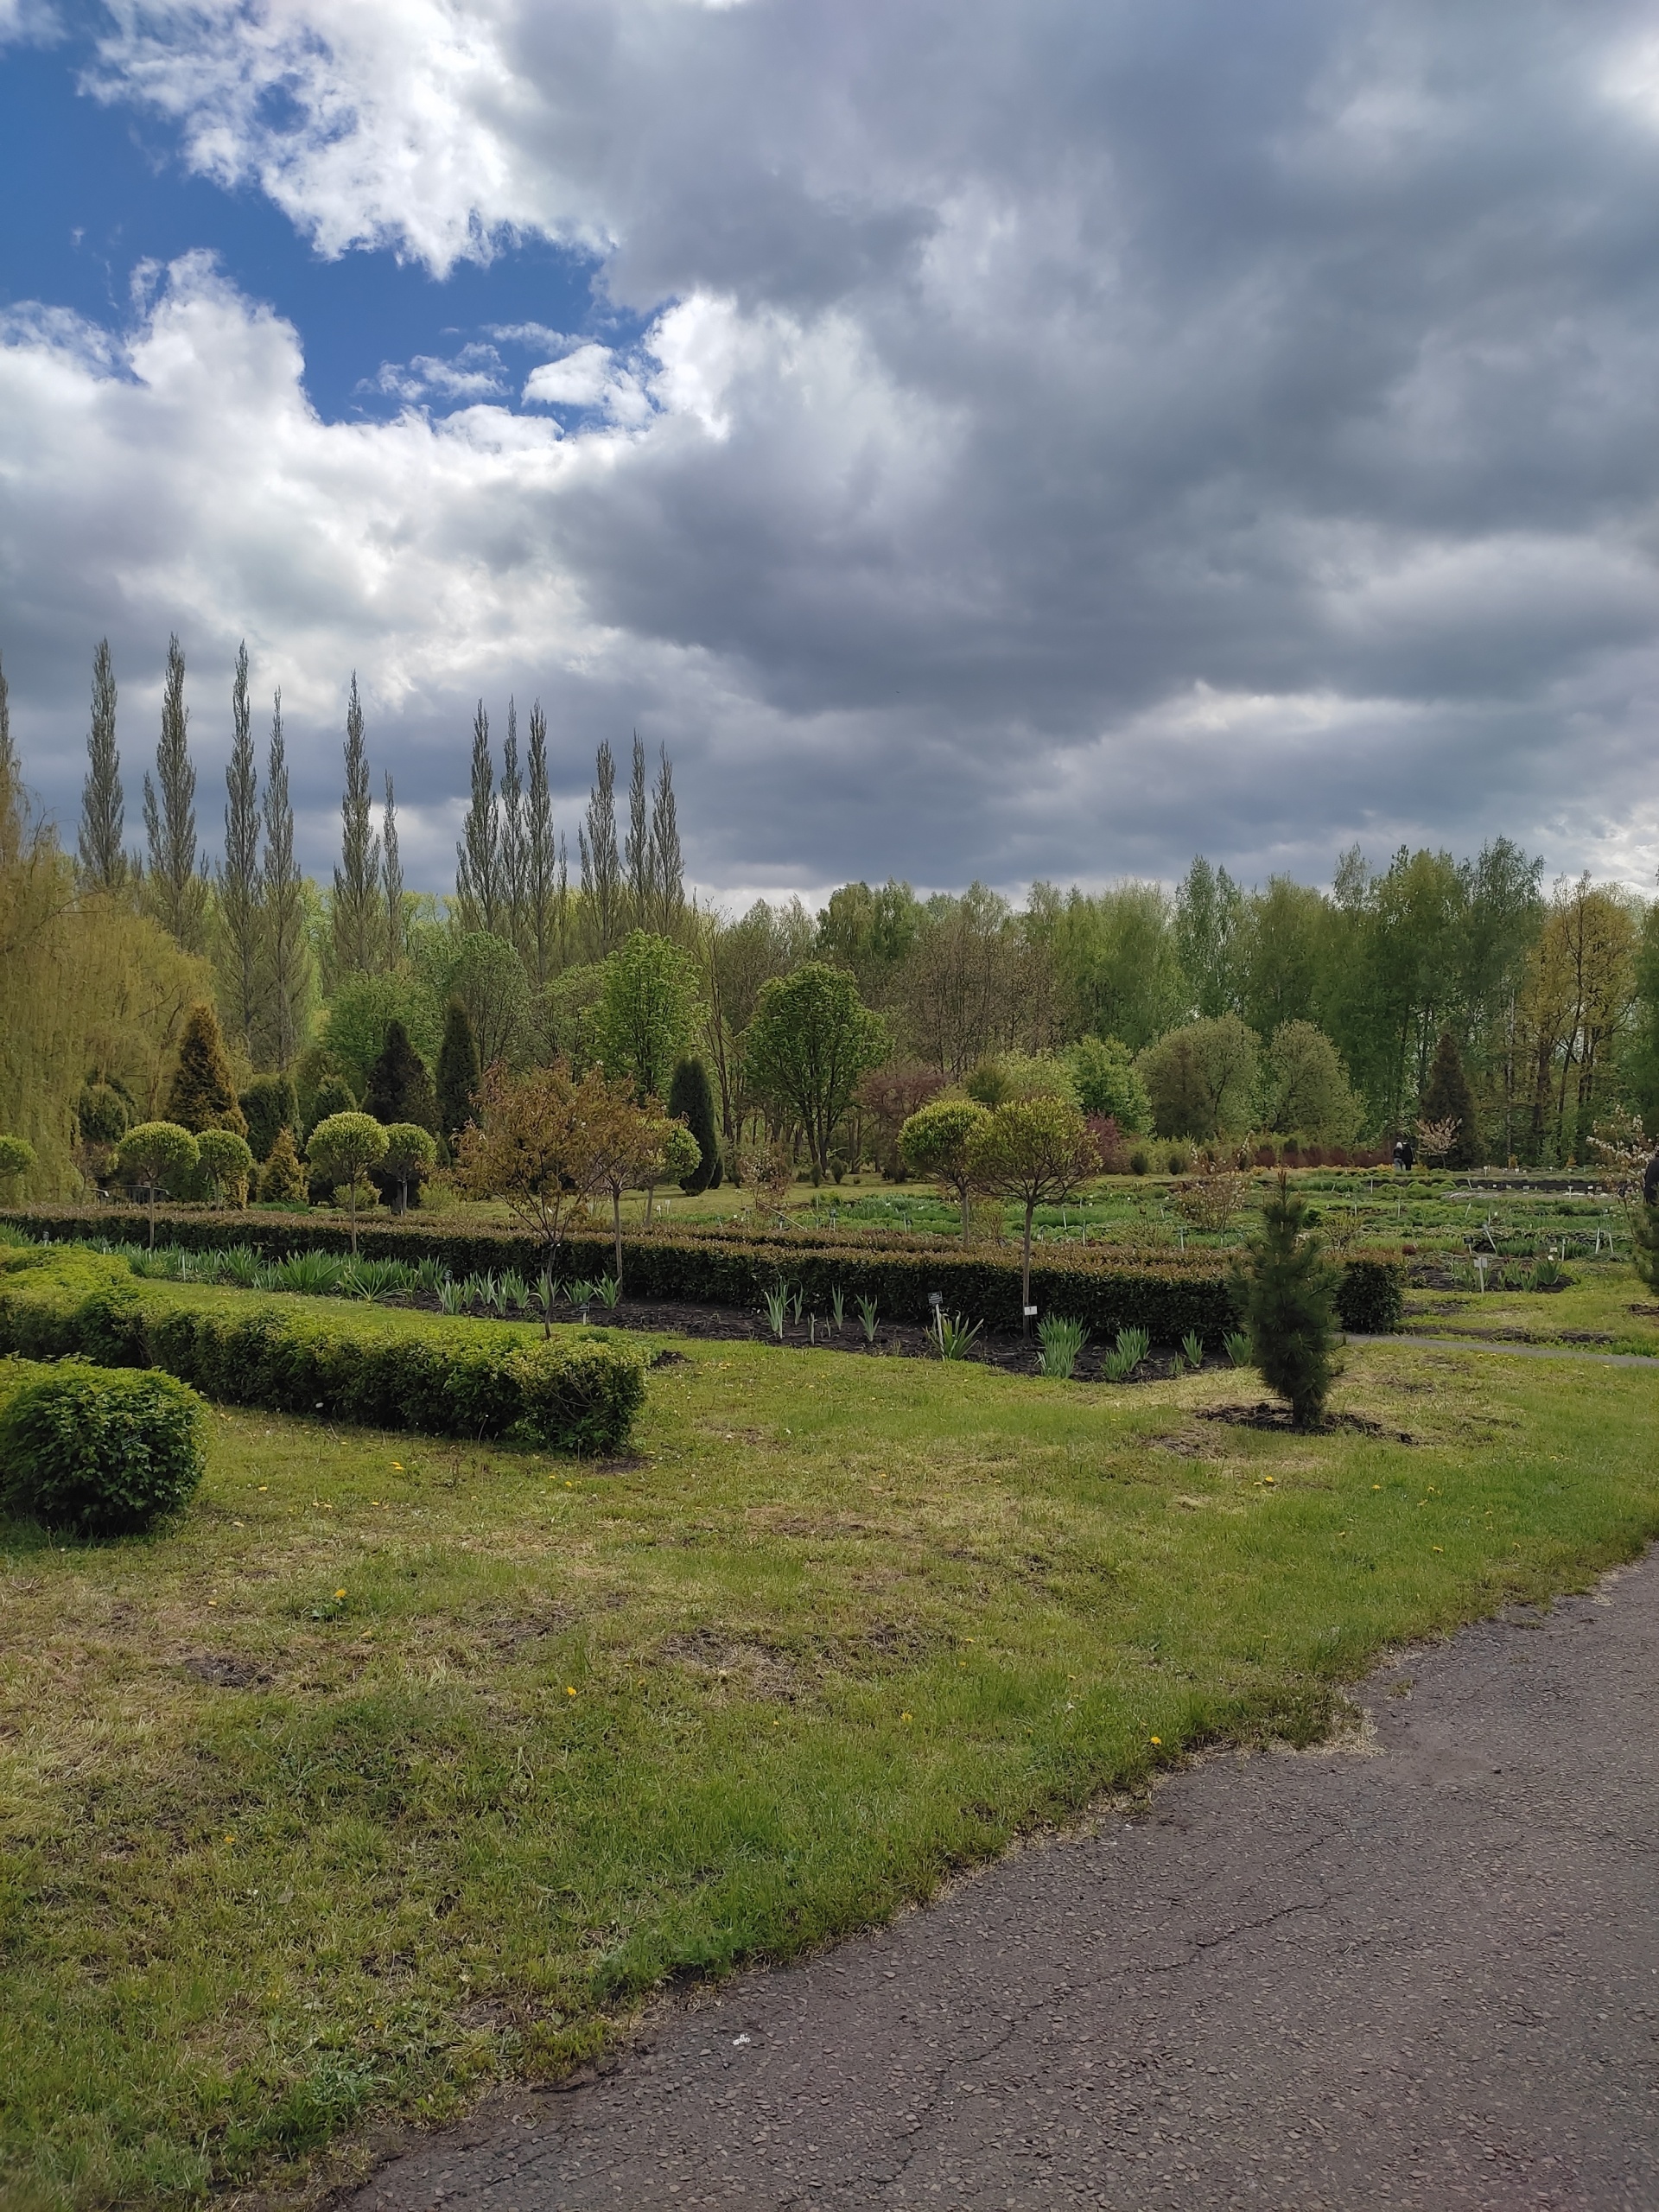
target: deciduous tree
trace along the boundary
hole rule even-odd
[[[352,1255],[356,1257],[356,1225],[359,1193],[372,1172],[385,1160],[388,1148],[387,1132],[367,1113],[346,1111],[334,1114],[319,1122],[313,1130],[307,1148],[307,1158],[315,1173],[331,1186],[344,1184],[347,1186]]]
[[[1022,1206],[1022,1333],[1028,1333],[1030,1299],[1030,1255],[1033,1215],[1039,1204],[1059,1204],[1100,1172],[1099,1154],[1078,1108],[1052,1096],[1009,1099],[989,1114],[972,1131],[966,1166],[969,1185],[995,1197],[1016,1199]]]
[[[971,1097],[936,1098],[905,1121],[898,1140],[901,1155],[913,1173],[934,1177],[960,1203],[963,1242],[969,1237],[971,1198],[974,1188],[973,1151],[975,1137],[988,1118],[988,1109]]]
[[[541,1244],[545,1333],[552,1300],[552,1284],[557,1250],[572,1211],[582,1206],[599,1184],[615,1093],[597,1070],[576,1082],[564,1062],[517,1076],[498,1063],[482,1077],[477,1121],[461,1135],[459,1150],[459,1181],[464,1192],[478,1198],[499,1198]]]
[[[886,1022],[863,1005],[850,974],[810,960],[785,977],[770,982],[763,987],[744,1041],[745,1073],[760,1094],[772,1098],[798,1119],[813,1163],[815,1180],[827,1173],[830,1139],[849,1105],[861,1077],[887,1057],[890,1041]]]

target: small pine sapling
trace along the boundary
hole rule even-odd
[[[1336,1372],[1335,1270],[1327,1263],[1317,1239],[1305,1227],[1306,1204],[1281,1170],[1276,1188],[1263,1207],[1262,1230],[1249,1243],[1247,1262],[1235,1279],[1235,1288],[1254,1362],[1269,1387],[1289,1404],[1295,1427],[1306,1430],[1320,1426],[1330,1387]]]

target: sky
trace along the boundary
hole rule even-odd
[[[93,646],[111,639],[132,842],[170,632],[184,645],[204,844],[218,847],[235,651],[246,639],[261,718],[281,687],[304,862],[325,877],[337,842],[345,693],[357,672],[375,777],[393,773],[408,881],[450,887],[474,706],[547,709],[561,823],[572,844],[600,741],[670,752],[690,878],[726,904],[897,874],[925,889],[1178,877],[1198,850],[1243,880],[1329,880],[1340,851],[1516,838],[1557,873],[1586,869],[1651,893],[1659,852],[1659,32],[1651,8],[1616,0],[0,0],[0,646],[26,778],[73,838]]]

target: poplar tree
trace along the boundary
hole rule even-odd
[[[524,795],[519,762],[515,701],[510,697],[500,787],[499,872],[504,925],[501,931],[524,957],[530,949],[527,887],[528,861]]]
[[[306,936],[304,893],[294,848],[294,821],[286,765],[280,690],[274,696],[264,802],[264,845],[262,872],[263,950],[259,1060],[283,1071],[290,1068],[301,1047],[310,979],[310,955]]]
[[[124,848],[124,804],[116,738],[117,687],[108,640],[104,639],[94,652],[91,724],[87,743],[89,769],[83,787],[82,809],[78,842],[79,874],[84,885],[91,889],[117,893],[126,885],[130,865]]]
[[[526,923],[524,952],[538,989],[546,983],[554,964],[559,850],[556,849],[546,753],[546,721],[538,701],[532,705],[529,720],[524,870]]]
[[[677,936],[684,909],[683,864],[678,830],[671,766],[664,747],[659,748],[659,769],[653,794],[652,824],[652,869],[658,906],[656,926],[664,936]]]
[[[334,872],[331,921],[334,971],[337,977],[353,973],[373,973],[380,965],[382,872],[380,841],[372,830],[369,772],[358,682],[353,671],[348,698],[345,747],[346,787],[342,798],[342,863]]]
[[[144,890],[149,909],[186,952],[200,953],[206,937],[207,884],[198,865],[194,810],[195,774],[188,750],[188,713],[183,695],[186,661],[175,634],[169,641],[155,783],[145,774],[143,807],[149,850]]]
[[[228,1005],[234,1035],[251,1057],[261,989],[259,817],[257,770],[248,694],[248,658],[245,642],[239,646],[232,689],[233,743],[226,770],[224,857],[219,871],[219,909],[224,930]]]
[[[653,852],[648,808],[645,750],[636,729],[633,734],[629,800],[629,826],[625,843],[628,884],[629,918],[633,928],[654,932],[657,926]]]
[[[607,957],[618,936],[621,869],[617,844],[614,797],[615,769],[608,741],[601,743],[596,756],[596,781],[590,793],[585,829],[578,830],[583,916],[590,958]]]
[[[470,776],[471,795],[461,840],[457,842],[456,894],[464,929],[499,934],[501,914],[499,828],[496,808],[487,715],[480,699],[474,715]]]
[[[3,667],[0,664],[0,870],[16,861],[21,843],[21,783],[18,763],[10,731],[8,688]]]
[[[404,949],[404,890],[392,776],[388,771],[385,778],[385,801],[383,820],[383,876],[386,931],[386,963],[389,969],[396,969],[403,959]]]

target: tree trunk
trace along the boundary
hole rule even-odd
[[[623,1273],[622,1248],[622,1233],[620,1216],[620,1192],[613,1188],[613,1194],[614,1250],[615,1255],[615,1279],[620,1294]]]
[[[357,1255],[356,1231],[356,1206],[355,1179],[354,1176],[348,1187],[348,1208],[350,1224],[351,1250],[353,1262]]]
[[[1022,1337],[1029,1336],[1029,1319],[1027,1310],[1030,1305],[1029,1282],[1031,1262],[1031,1243],[1034,1201],[1027,1201],[1025,1210],[1022,1249],[1022,1279],[1021,1330]]]

